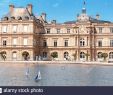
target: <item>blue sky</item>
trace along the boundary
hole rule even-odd
[[[75,20],[76,19],[76,15],[79,13],[81,13],[81,11],[83,4],[83,0],[0,0],[0,17],[1,17],[9,11],[9,4],[13,4],[17,7],[26,7],[27,4],[32,3],[33,5],[33,11],[36,15],[40,15],[42,12],[46,12],[47,13],[47,17],[48,21],[55,19],[58,21],[56,22],[63,22],[71,20]],[[86,2],[87,14],[93,17],[95,17],[95,16],[97,13],[100,14],[100,18],[104,20],[108,20],[113,22],[113,0],[86,0]]]

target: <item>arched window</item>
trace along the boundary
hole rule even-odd
[[[25,60],[29,60],[30,58],[30,56],[28,52],[26,51],[25,50],[22,54],[23,59]]]
[[[1,51],[0,53],[0,57],[5,61],[7,57],[7,55],[6,51]]]
[[[113,52],[110,52],[109,55],[109,59],[113,59]]]
[[[80,41],[80,45],[81,47],[85,46],[85,42],[84,38],[81,38]]]
[[[24,20],[29,20],[29,17],[27,16],[23,17],[26,19]]]
[[[51,55],[53,58],[58,58],[58,52],[52,52]]]
[[[85,58],[85,53],[83,52],[80,53],[80,58]]]
[[[68,58],[69,54],[68,52],[64,52],[64,58]]]
[[[98,58],[102,58],[102,52],[98,52]]]

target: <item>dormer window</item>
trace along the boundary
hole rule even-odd
[[[29,20],[29,17],[27,16],[25,16],[25,20]]]
[[[4,17],[4,20],[7,21],[8,19],[8,17]]]
[[[11,20],[15,20],[15,17],[11,17]]]
[[[22,20],[22,16],[21,18],[20,16],[16,19],[21,20]]]

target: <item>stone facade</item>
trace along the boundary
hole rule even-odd
[[[105,60],[108,61],[112,61],[113,59],[113,24],[109,21],[104,21],[99,19],[99,15],[97,15],[95,19],[87,15],[86,11],[86,7],[82,9],[82,13],[79,15],[77,15],[77,20],[75,21],[70,21],[62,23],[57,23],[56,20],[50,21],[52,22],[47,22],[45,13],[42,13],[42,15],[37,17],[32,13],[32,7],[34,7],[30,4],[25,8],[15,8],[15,6],[14,5],[10,5],[10,9],[9,14],[8,14],[1,19],[0,26],[0,46],[1,44],[0,52],[5,51],[6,53],[6,60],[25,60],[25,58],[23,52],[27,52],[29,55],[29,60],[52,60],[51,55],[54,51],[57,55],[58,56],[55,58],[53,59],[58,60],[66,60],[87,61],[103,61],[104,59],[105,54],[106,56]]]
[[[14,60],[21,61],[19,60],[24,60],[26,59],[24,58],[29,56],[29,60],[34,60],[36,55],[37,55],[39,51],[38,51],[37,47],[38,49],[37,40],[38,42],[37,32],[40,32],[43,26],[43,24],[39,21],[37,19],[33,14],[32,11],[32,5],[29,4],[26,8],[16,8],[14,5],[10,5],[9,8],[9,13],[2,18],[0,24],[0,52],[2,57],[4,55],[6,56],[6,60]],[[28,53],[28,55],[22,54],[26,52]],[[6,52],[6,54],[1,53],[3,52]],[[1,61],[3,59],[1,56]]]
[[[93,18],[87,15],[86,10],[86,8],[84,8],[83,7],[82,12],[80,15],[77,15],[77,20],[75,21],[70,21],[60,24],[55,21],[53,21],[50,23],[45,23],[44,26],[45,30],[45,34],[41,34],[44,36],[41,39],[41,43],[40,47],[41,51],[40,53],[44,58],[46,53],[47,54],[46,56],[48,60],[51,56],[52,51],[53,52],[57,52],[58,56],[57,60],[67,60],[86,61],[104,61],[104,57],[102,56],[105,56],[105,61],[112,61],[113,59],[113,23],[112,23],[109,21],[99,20],[99,15],[96,15],[96,18]],[[44,47],[42,45],[43,41],[45,41],[46,39],[47,45],[48,46]],[[56,44],[57,42],[57,46]]]

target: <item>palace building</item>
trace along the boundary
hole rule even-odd
[[[72,61],[70,60],[83,61],[102,61],[104,60],[109,61],[113,61],[113,23],[109,21],[100,20],[100,17],[98,13],[95,18],[92,17],[87,14],[86,7],[82,8],[82,12],[78,15],[77,16],[77,20],[73,21],[70,21],[62,23],[58,23],[54,20],[50,22],[47,21],[46,17],[46,13],[42,13],[41,16],[36,17],[33,13],[32,11],[32,7],[34,7],[30,4],[28,4],[26,8],[18,8],[13,5],[9,5],[9,11],[6,15],[1,18],[0,25],[0,52],[2,56],[1,59],[4,55],[6,56],[6,60],[15,60],[19,61],[21,60],[25,60],[26,56],[28,57],[29,55],[29,60],[52,60],[51,56],[52,54],[56,55],[55,61],[56,60],[67,60]]]
[[[28,4],[26,8],[17,7],[19,8],[17,8],[13,5],[9,5],[9,11],[6,15],[1,18],[0,27],[0,52],[2,60],[4,55],[5,57],[6,55],[6,60],[15,60],[19,61],[20,60],[24,60],[24,57],[29,56],[30,60],[34,60],[34,58],[38,53],[39,55],[38,44],[37,45],[38,38],[37,33],[38,33],[43,30],[44,30],[44,27],[41,21],[37,19],[34,15],[32,11],[32,7],[34,7],[30,4]]]

